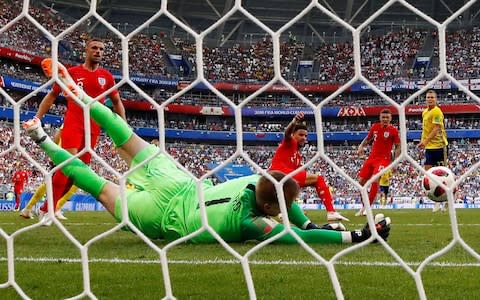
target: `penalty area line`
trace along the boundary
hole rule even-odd
[[[222,259],[209,259],[205,260],[168,260],[168,264],[189,265],[228,265],[239,264],[239,261],[230,259],[226,260]],[[248,262],[253,265],[282,265],[305,266],[322,266],[323,264],[317,261],[298,261],[294,260],[290,261],[278,260],[274,261],[260,260],[253,260]],[[83,261],[78,258],[72,258],[26,257],[17,257],[14,261],[23,262],[54,263],[80,263]],[[138,260],[115,258],[108,259],[102,258],[93,258],[88,261],[92,263],[131,264],[161,264],[160,260]],[[397,262],[383,262],[375,261],[371,262],[365,261],[341,261],[335,263],[335,265],[346,266],[350,266],[399,267],[402,265]],[[428,264],[428,266],[437,267],[480,267],[480,263],[464,263],[442,262],[432,262]],[[421,262],[405,262],[409,266],[417,266],[421,264]],[[6,262],[8,258],[4,257],[0,257],[0,262]]]

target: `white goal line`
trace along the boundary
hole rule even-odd
[[[210,259],[205,260],[169,260],[169,264],[186,265],[229,265],[240,264],[239,260]],[[301,261],[293,260],[289,261],[283,260],[274,260],[270,261],[264,260],[251,260],[249,263],[253,265],[284,265],[307,266],[323,266],[323,264],[317,261]],[[42,257],[17,257],[14,261],[23,262],[49,263],[53,262],[58,263],[80,263],[83,261],[78,258],[64,258]],[[88,261],[92,263],[129,264],[160,264],[160,260],[138,260],[115,258],[108,259],[106,258],[93,258]],[[351,266],[359,266],[392,267],[401,267],[401,263],[393,262],[367,261],[339,261],[334,263],[336,265]],[[480,262],[474,263],[436,262],[429,263],[429,267],[480,267]],[[418,266],[423,262],[406,262],[406,264],[412,267]],[[4,257],[0,257],[0,262],[6,262],[8,258]]]

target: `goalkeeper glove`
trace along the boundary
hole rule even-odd
[[[377,214],[375,217],[375,227],[379,235],[382,239],[386,241],[389,235],[391,221],[389,217],[386,217],[382,214]],[[362,229],[351,231],[352,239],[352,243],[359,243],[364,241],[371,237],[372,234],[369,227],[367,223]]]
[[[305,228],[305,230],[319,229],[321,228],[317,225],[311,222],[310,223],[309,222]]]

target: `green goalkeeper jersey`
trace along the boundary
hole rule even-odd
[[[199,183],[200,194],[194,179],[178,168],[168,156],[160,154],[128,176],[129,182],[134,185],[134,189],[127,191],[128,212],[129,218],[135,226],[150,238],[154,239],[163,238],[171,240],[188,235],[202,228],[201,213],[199,204],[201,194],[203,197],[209,226],[227,242],[236,242],[248,240],[264,240],[284,230],[284,225],[264,214],[256,207],[255,186],[260,176],[256,175],[247,176],[231,180],[214,186],[207,182]],[[301,230],[310,222],[297,204],[293,203],[288,210],[289,220],[296,225],[293,229],[305,242],[322,243],[342,242],[341,232],[322,230]],[[132,163],[132,168],[158,152],[158,148],[152,145],[136,155]],[[206,229],[189,240],[196,243],[214,242],[214,237]],[[115,216],[118,220],[122,220],[121,205],[121,199],[116,201]],[[297,241],[290,235],[284,235],[275,241],[286,243],[293,243]]]
[[[256,207],[255,185],[259,178],[258,174],[228,181],[218,185],[204,189],[205,205],[209,224],[226,242],[237,242],[249,240],[265,240],[284,230],[284,225],[264,214]],[[164,236],[170,238],[177,238],[196,231],[202,227],[200,208],[197,199],[190,199],[190,205],[176,205],[167,211],[168,218],[164,218],[163,227],[166,231]],[[303,226],[309,221],[297,204],[293,203],[288,212],[289,218],[292,223],[298,226],[292,228],[305,242],[322,243],[342,242],[342,236],[340,232],[321,230],[303,230],[297,227]],[[214,242],[214,237],[206,230],[191,239],[192,242],[199,243]],[[275,241],[282,243],[295,243],[296,241],[292,235],[286,234]]]

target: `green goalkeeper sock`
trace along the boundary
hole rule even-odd
[[[105,106],[97,102],[96,102],[91,105],[91,116],[100,127],[102,127],[106,132],[112,139],[116,147],[119,147],[126,143],[133,133],[132,128],[117,114]],[[89,96],[85,96],[83,100],[86,104],[92,101],[92,100]]]
[[[79,158],[75,158],[62,167],[62,171],[67,177],[71,178],[76,186],[98,198],[103,188],[107,182],[107,180],[99,176],[94,172],[84,163]],[[72,157],[72,154],[58,146],[49,137],[45,141],[41,142],[40,146],[53,161],[57,165]]]

